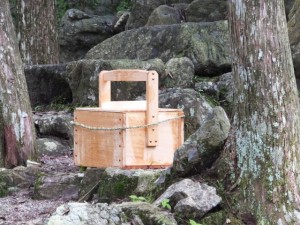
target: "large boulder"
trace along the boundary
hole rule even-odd
[[[110,205],[103,203],[92,204],[86,203],[74,203],[67,203],[57,208],[55,213],[50,217],[46,223],[48,225],[72,225],[77,224],[110,225],[125,225],[134,224],[141,225],[145,224],[154,225],[177,225],[176,221],[171,213],[161,209],[158,207],[147,203],[135,202]]]
[[[58,138],[63,141],[67,144],[71,146],[72,146],[73,142],[73,127],[71,123],[72,119],[73,121],[73,116],[69,113],[67,113],[62,111],[61,112],[57,112],[35,113],[34,116],[34,121],[37,131],[38,135],[42,137],[53,137]]]
[[[208,22],[212,21],[225,20],[227,16],[227,0],[194,0],[187,8],[185,12],[187,22],[203,22],[207,21]]]
[[[99,73],[103,70],[129,69],[155,70],[160,74],[160,79],[164,79],[165,75],[165,68],[164,64],[161,60],[157,59],[152,60],[145,61],[137,60],[82,60],[74,62],[68,64],[67,71],[68,80],[73,93],[73,103],[76,104],[86,106],[86,105],[93,106],[98,105],[98,92],[99,94],[98,79]],[[145,93],[145,85],[141,82],[112,82],[112,100],[132,100],[141,95]]]
[[[181,18],[180,11],[173,7],[165,5],[161,5],[154,10],[149,17],[148,21],[146,25],[147,26],[161,25],[178,24],[181,22]]]
[[[125,202],[118,205],[117,206],[122,209],[122,210],[128,219],[129,217],[133,223],[133,224],[137,224],[144,225],[142,224],[157,225],[176,225],[178,224],[174,217],[172,213],[161,208],[155,205],[143,202]]]
[[[78,225],[82,224],[105,225],[116,225],[123,224],[124,220],[121,218],[125,216],[124,215],[121,210],[121,209],[115,206],[110,206],[106,204],[94,204],[94,205],[87,203],[78,203],[75,202],[71,203],[67,203],[57,208],[55,212],[48,220],[46,224],[49,225]]]
[[[170,205],[176,214],[182,218],[199,218],[203,216],[215,207],[222,201],[221,197],[216,194],[216,189],[204,183],[197,182],[190,179],[185,179],[170,186],[153,204],[157,205],[161,205],[164,200],[169,199],[170,201]]]
[[[58,173],[54,174],[50,174],[46,175],[42,174],[41,173],[35,183],[34,196],[37,199],[55,199],[74,200],[78,200],[79,194],[80,183],[82,179],[83,175],[82,173]]]
[[[147,60],[156,58],[160,58],[164,63],[172,58],[181,57],[187,57],[191,59],[195,67],[195,73],[202,75],[209,75],[209,76],[221,74],[230,70],[231,65],[229,50],[228,25],[227,20],[207,23],[188,23],[169,25],[159,26],[143,27],[138,29],[130,30],[120,33],[106,40],[92,48],[86,55],[86,59],[130,59]]]
[[[156,187],[154,181],[160,176],[161,170],[144,170],[140,169],[134,170],[123,170],[116,168],[107,168],[101,176],[100,180],[105,182],[99,182],[98,192],[99,196],[99,202],[111,202],[120,199],[125,199],[132,195],[148,197],[152,197],[152,195],[155,191]]]
[[[193,86],[194,70],[194,65],[190,59],[186,57],[181,57],[179,58],[173,58],[169,60],[166,64],[166,67],[167,75],[161,85],[164,87],[169,88],[179,87],[182,88],[189,88]]]
[[[295,74],[297,78],[300,78],[300,22],[298,18],[299,18],[300,14],[300,0],[295,0],[295,3],[289,15],[288,28],[289,34],[289,38],[291,47],[293,62],[294,64]]]
[[[58,141],[53,139],[47,138],[38,138],[36,141],[37,148],[38,152],[39,155],[56,156],[60,155],[67,154],[69,149],[61,143]]]
[[[82,11],[75,9],[69,9],[65,14],[62,19],[59,31],[59,41],[61,53],[60,62],[67,62],[83,58],[86,52],[92,47],[104,40],[113,35],[113,26],[118,17],[111,15],[100,16],[94,15],[89,15]]]
[[[230,122],[224,110],[220,107],[215,107],[212,112],[205,120],[199,129],[187,139],[181,147],[176,151],[174,155],[172,171],[180,175],[185,175],[193,173],[199,173],[208,168],[209,168],[218,157],[222,148],[224,143],[228,136],[230,127]]]
[[[185,115],[185,129],[184,131],[186,139],[199,128],[208,115],[212,110],[212,108],[206,100],[196,91],[192,89],[171,88],[161,91],[159,94],[159,107],[164,108],[179,108],[183,110]]]
[[[34,107],[42,105],[56,104],[58,103],[63,104],[72,102],[72,94],[68,83],[65,76],[66,72],[66,64],[60,64],[58,65],[29,65],[25,66],[25,75],[27,83],[31,105]]]

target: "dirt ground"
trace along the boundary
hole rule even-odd
[[[25,189],[17,190],[8,196],[6,197],[0,198],[0,225],[37,225],[44,224],[45,220],[54,212],[56,208],[65,202],[61,199],[51,200],[33,200],[33,186],[32,186]],[[73,156],[70,154],[62,156],[52,157],[47,156],[41,157],[41,164],[40,166],[43,172],[47,173],[49,172],[53,173],[58,172],[74,172],[79,171],[79,168],[74,165]]]

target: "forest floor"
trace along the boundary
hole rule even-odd
[[[34,187],[30,186],[29,188],[23,189],[18,190],[12,193],[8,196],[0,198],[0,225],[40,225],[44,224],[47,218],[55,211],[57,207],[65,203],[64,199],[46,200],[34,200]],[[40,158],[41,164],[40,166],[42,171],[46,173],[65,172],[75,172],[79,171],[79,167],[75,166],[74,163],[72,154],[68,154],[70,155],[58,156],[56,157],[44,156]]]

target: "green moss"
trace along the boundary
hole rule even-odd
[[[130,178],[124,175],[120,174],[118,175],[113,177],[105,176],[102,178],[104,182],[101,182],[99,186],[98,192],[100,197],[101,202],[110,202],[116,200],[124,199],[131,195],[133,191],[136,187],[138,182],[138,178],[136,177],[132,177]]]
[[[8,187],[7,187],[5,182],[1,182],[0,180],[0,197],[3,197],[7,195],[8,193]]]

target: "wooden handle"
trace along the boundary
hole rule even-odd
[[[146,124],[156,124],[158,121],[158,75],[156,71],[134,70],[113,70],[111,71],[101,71],[99,77],[99,107],[102,108],[105,102],[111,102],[111,81],[128,81],[126,82],[135,81],[146,81]],[[152,125],[147,127],[147,146],[152,146],[154,147],[158,145],[158,125]],[[127,104],[130,102],[126,102]]]

